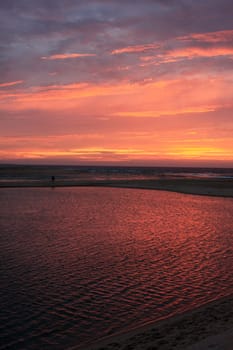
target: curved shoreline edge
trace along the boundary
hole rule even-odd
[[[40,187],[49,187],[53,188],[60,187],[103,187],[126,188],[140,189],[157,190],[168,191],[186,194],[212,196],[233,198],[233,179],[228,180],[204,179],[160,179],[150,180],[93,180],[83,181],[56,180],[56,182],[46,181],[4,181],[0,182],[0,188],[17,188]]]
[[[233,294],[228,296],[208,303],[191,311],[188,311],[181,314],[146,325],[128,332],[111,336],[93,344],[85,347],[72,347],[68,350],[156,350],[170,350],[174,349],[181,350],[205,350],[210,349],[232,350],[233,340]]]

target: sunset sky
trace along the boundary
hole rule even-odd
[[[113,164],[142,165],[233,166],[233,0],[51,0],[0,0],[0,163],[50,164]]]

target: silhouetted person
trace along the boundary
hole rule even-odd
[[[55,180],[55,176],[51,176],[51,180],[54,184]]]

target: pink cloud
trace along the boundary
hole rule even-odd
[[[224,30],[226,31],[221,31],[202,33],[196,33],[185,36],[179,38],[179,40],[188,41],[194,40],[196,41],[212,43],[218,43],[229,42],[233,40],[233,30]]]
[[[150,50],[158,49],[160,46],[157,44],[152,43],[152,44],[139,45],[129,46],[118,49],[112,51],[111,54],[116,55],[116,54],[131,53],[144,52]]]
[[[202,57],[207,57],[228,56],[233,56],[233,48],[228,47],[224,48],[218,47],[209,48],[193,47],[189,47],[185,48],[171,50],[168,54],[169,58],[179,58],[183,57],[187,58]],[[167,56],[166,54],[165,57]]]
[[[23,83],[23,80],[20,80],[16,81],[4,83],[1,83],[0,86],[0,88],[8,87],[17,85]]]
[[[49,56],[45,56],[41,57],[41,59],[46,60],[58,60],[69,59],[76,58],[89,57],[96,56],[95,54],[83,53],[66,53],[62,54],[57,54]]]

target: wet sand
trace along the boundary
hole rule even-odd
[[[174,349],[181,350],[205,350],[209,349],[218,350],[233,350],[233,294],[222,299],[212,302],[192,311],[140,328],[125,334],[120,334],[101,341],[93,345],[81,349],[83,350],[170,350]],[[74,350],[78,348],[71,348]]]
[[[121,180],[78,180],[80,181],[75,180],[63,181],[65,180],[45,181],[0,181],[0,187],[57,187],[80,186],[89,186],[112,187],[129,188],[162,190],[182,193],[213,196],[233,197],[233,179],[206,179],[162,178],[157,179]]]

